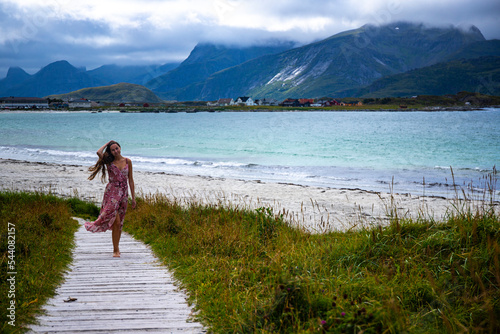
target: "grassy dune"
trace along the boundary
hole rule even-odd
[[[127,217],[126,230],[150,245],[160,258],[172,269],[197,306],[199,318],[216,333],[249,332],[279,332],[388,333],[498,332],[500,328],[500,222],[497,215],[486,206],[472,208],[459,201],[446,222],[400,220],[393,216],[390,226],[339,233],[311,234],[291,227],[269,209],[246,211],[218,206],[203,206],[193,203],[187,210],[175,202],[158,195],[141,199],[136,210],[130,211]]]
[[[402,219],[389,213],[391,224],[385,227],[318,234],[313,234],[292,227],[268,208],[251,211],[222,205],[204,206],[193,202],[187,206],[159,195],[147,195],[138,199],[137,208],[126,213],[125,230],[150,245],[159,258],[171,269],[196,306],[197,317],[215,333],[253,332],[274,333],[326,332],[333,333],[436,333],[477,332],[494,333],[500,331],[500,223],[498,215],[492,208],[493,199],[479,202],[456,201],[446,221],[440,222],[424,219],[414,220]],[[76,214],[96,214],[97,207],[75,199],[63,200],[50,195],[14,193],[0,193],[0,220],[2,227],[1,309],[4,332],[13,330],[6,322],[9,284],[6,276],[9,257],[6,228],[8,223],[15,224],[16,238],[16,324],[28,323],[44,301],[52,294],[70,257],[73,234],[78,225],[69,217]]]

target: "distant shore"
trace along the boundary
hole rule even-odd
[[[164,108],[143,108],[139,107],[125,108],[104,108],[82,109],[0,109],[0,113],[17,113],[36,112],[41,113],[45,112],[58,113],[78,112],[99,113],[181,113],[238,112],[425,112],[460,111],[472,111],[488,109],[500,109],[500,105],[494,105],[492,106],[429,106],[414,108],[403,108],[396,106],[385,108],[381,106],[376,108],[362,107],[351,107],[347,108],[335,107],[331,108],[309,107],[298,108],[280,107],[258,107],[224,108],[218,108],[198,107],[194,108],[186,107]]]
[[[222,205],[253,209],[261,207],[272,207],[275,213],[280,213],[295,225],[304,227],[313,231],[322,231],[330,229],[346,230],[354,226],[386,224],[388,211],[395,209],[399,217],[413,217],[424,216],[442,220],[451,208],[451,201],[440,197],[424,197],[394,194],[384,193],[373,192],[357,189],[338,189],[315,187],[278,183],[265,183],[258,180],[247,181],[243,180],[169,174],[157,172],[134,171],[137,196],[159,193],[183,203],[197,202],[215,205]],[[97,178],[92,181],[87,180],[89,174],[87,170],[88,166],[68,165],[0,159],[0,189],[9,190],[38,191],[51,192],[62,197],[75,196],[99,204],[102,198],[105,186]]]

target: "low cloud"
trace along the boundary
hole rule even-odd
[[[271,40],[290,40],[303,44],[327,37],[346,30],[357,28],[367,23],[382,24],[405,20],[433,25],[452,25],[462,27],[477,26],[487,39],[500,38],[500,2],[496,0],[473,1],[469,0],[446,0],[438,2],[429,0],[393,1],[369,0],[356,2],[345,0],[319,0],[307,2],[295,0],[281,1],[255,0],[174,0],[170,1],[150,0],[90,0],[79,2],[64,0],[0,0],[0,13],[2,20],[0,31],[0,77],[4,77],[9,66],[20,66],[31,74],[51,62],[64,59],[76,66],[96,67],[106,64],[162,64],[185,59],[196,43],[205,42],[244,45],[265,43]]]

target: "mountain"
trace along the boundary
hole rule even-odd
[[[5,88],[0,94],[6,96],[25,96],[40,97],[52,94],[66,93],[84,87],[99,86],[101,82],[89,76],[84,69],[77,69],[65,60],[52,63],[46,66],[34,75],[27,77],[21,73],[26,79],[15,83],[18,84]]]
[[[50,98],[65,99],[76,99],[85,98],[93,101],[117,103],[141,103],[145,102],[152,103],[161,103],[162,101],[150,90],[143,86],[135,84],[125,83],[116,84],[107,86],[86,88],[69,93],[49,96]]]
[[[170,93],[176,90],[207,79],[210,75],[226,68],[231,67],[268,54],[276,54],[294,47],[291,42],[280,42],[271,45],[244,47],[235,47],[203,43],[196,46],[185,61],[180,64],[177,68],[148,82],[146,86],[151,89],[164,98],[170,98],[175,97]]]
[[[105,65],[87,72],[91,77],[108,85],[124,82],[143,85],[149,81],[174,69],[179,66],[180,63],[167,63],[160,66],[156,65],[142,66],[129,66]]]
[[[454,94],[461,91],[465,91],[481,93],[487,95],[493,95],[500,96],[500,55],[498,56],[489,56],[477,58],[455,60],[438,64],[383,78],[376,81],[370,85],[364,88],[345,91],[340,95],[347,96],[370,97],[405,97],[417,95],[439,95]]]
[[[417,23],[399,22],[380,26],[366,25],[361,28],[344,32],[318,42],[272,55],[267,55],[215,73],[204,81],[176,90],[172,96],[179,100],[213,100],[223,97],[251,96],[255,98],[271,98],[335,96],[344,90],[368,85],[380,78],[435,64],[444,60],[452,54],[473,43],[484,41],[484,37],[477,28],[472,27],[467,31],[451,27],[447,28],[432,28]]]
[[[93,70],[78,69],[65,60],[61,60],[50,64],[44,67],[34,75],[30,75],[20,68],[16,67],[10,68],[5,78],[0,81],[0,96],[27,96],[40,97],[50,95],[67,93],[73,91],[84,88],[115,84],[123,82],[143,84],[155,77],[164,74],[178,66],[178,63],[168,63],[160,66],[156,65],[146,66],[127,66],[105,65]]]
[[[199,44],[192,51],[187,59],[180,64],[166,64],[162,66],[126,66],[106,65],[90,71],[76,68],[66,61],[59,61],[48,65],[35,74],[30,75],[19,68],[11,68],[6,78],[0,80],[0,96],[43,96],[66,93],[87,87],[106,86],[120,82],[143,84],[161,98],[172,100],[215,100],[219,98],[250,96],[254,98],[274,98],[280,100],[290,97],[302,97],[309,98],[327,96],[344,97],[355,92],[379,94],[416,95],[416,91],[437,92],[439,83],[433,84],[437,78],[456,81],[443,84],[443,91],[451,94],[450,89],[469,90],[480,81],[491,81],[490,76],[496,78],[496,72],[486,62],[497,62],[492,58],[468,62],[459,60],[471,60],[486,56],[499,56],[500,40],[486,41],[481,32],[474,26],[467,30],[450,27],[427,27],[420,23],[398,22],[379,26],[369,25],[340,33],[320,41],[298,47],[289,42],[283,42],[261,46],[239,47],[209,44]],[[481,71],[482,79],[470,71],[474,68]],[[397,80],[400,85],[409,85],[397,87],[390,80]],[[449,76],[445,78],[446,73],[438,73],[436,68],[440,71],[450,71]],[[406,72],[410,76],[396,76]],[[423,72],[415,71],[426,68]],[[422,89],[418,90],[419,81]]]
[[[20,67],[10,67],[7,73],[7,76],[0,81],[0,96],[8,96],[12,95],[9,91],[11,87],[16,87],[20,85],[25,81],[32,76],[27,73]]]

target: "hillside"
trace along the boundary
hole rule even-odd
[[[499,96],[500,94],[500,56],[490,56],[477,58],[456,60],[435,65],[383,78],[376,81],[370,85],[364,88],[344,91],[339,95],[344,96],[373,97],[405,97],[419,95],[438,95],[454,94],[461,91],[467,91]]]
[[[336,96],[341,91],[367,85],[380,78],[435,64],[444,60],[452,54],[473,43],[485,40],[480,31],[473,26],[468,32],[454,28],[428,28],[420,24],[398,22],[382,26],[365,25],[361,28],[341,33],[321,41],[273,55],[264,56],[216,73],[212,75],[204,81],[178,90],[173,95],[179,100],[213,100],[223,97],[232,97],[247,95],[257,98],[266,97],[271,98]]]
[[[162,101],[150,90],[143,86],[135,84],[125,83],[121,83],[113,85],[81,89],[76,91],[65,94],[47,96],[51,98],[64,99],[75,98],[73,99],[85,98],[93,101],[119,103],[141,103],[145,102],[150,103],[161,103]]]
[[[148,82],[146,86],[154,91],[159,95],[167,99],[176,99],[176,96],[172,92],[198,82],[206,80],[210,75],[224,69],[241,64],[249,60],[270,54],[275,54],[292,48],[292,43],[288,42],[282,42],[272,45],[257,46],[245,47],[235,47],[203,43],[196,46],[185,61],[180,64],[177,68]]]
[[[456,52],[452,54],[444,60],[449,60],[468,59],[477,58],[487,56],[500,56],[500,40],[488,40],[486,41],[482,41],[470,44]]]
[[[123,82],[144,85],[149,81],[154,78],[164,74],[174,69],[179,66],[179,63],[167,63],[160,66],[156,65],[144,66],[129,66],[105,65],[87,72],[90,76],[102,82],[107,85],[117,84]]]

